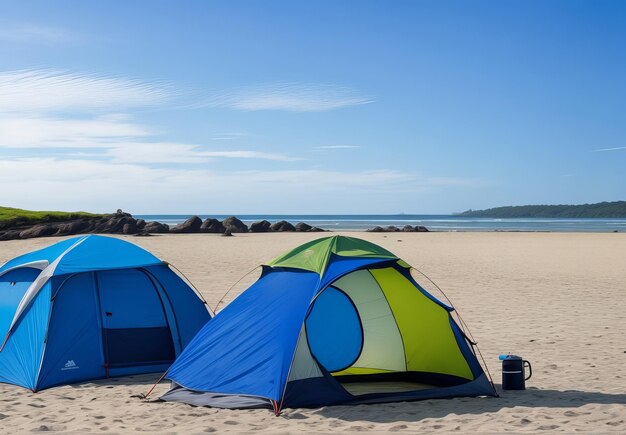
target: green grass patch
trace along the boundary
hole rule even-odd
[[[5,207],[0,207],[0,223],[13,222],[22,224],[45,222],[53,222],[76,219],[86,217],[94,217],[101,216],[100,214],[96,214],[84,212],[73,212],[51,211],[36,211]]]

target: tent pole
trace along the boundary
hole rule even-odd
[[[499,397],[496,390],[494,382],[485,360],[469,328],[456,308],[455,308],[453,303],[450,299],[440,287],[428,276],[423,272],[416,268],[411,266],[411,269],[414,270],[423,276],[433,285],[438,289],[448,302],[453,309],[455,313],[459,320],[460,329],[464,336],[470,343],[477,350],[484,367],[485,371],[497,397]]]
[[[261,267],[261,268],[264,266],[260,265],[253,268],[253,269],[248,272],[232,285],[221,298],[216,305],[214,310],[215,314],[218,310],[219,306],[234,287],[238,284],[244,279],[256,270]]]

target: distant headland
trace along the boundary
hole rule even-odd
[[[457,214],[457,216],[493,218],[581,218],[601,218],[605,219],[618,218],[626,218],[626,201],[616,201],[612,202],[603,202],[591,204],[571,205],[536,205],[508,206],[492,208],[483,210],[470,210]]]

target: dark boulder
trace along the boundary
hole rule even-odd
[[[233,233],[231,229],[229,228],[227,229],[226,229],[222,235],[224,237],[232,237],[233,235]]]
[[[128,235],[135,234],[139,232],[139,230],[137,227],[136,222],[130,222],[123,225],[122,233]]]
[[[3,231],[9,230],[13,228],[18,225],[19,225],[19,220],[17,219],[11,219],[4,221],[0,221],[0,232]]]
[[[24,230],[19,233],[19,238],[24,239],[39,237],[51,236],[57,232],[57,226],[49,224],[40,224]]]
[[[20,231],[18,230],[8,230],[1,233],[0,234],[0,241],[13,240],[19,239],[20,237]]]
[[[213,218],[207,218],[202,224],[200,228],[201,232],[210,233],[224,233],[225,228],[221,221]]]
[[[146,223],[147,222],[143,219],[140,219],[136,220],[136,225],[138,229],[143,229]]]
[[[150,233],[168,233],[169,231],[169,225],[154,221],[152,222],[147,222],[143,228],[143,232]]]
[[[247,233],[249,230],[247,226],[240,220],[236,216],[232,216],[221,222],[226,230],[230,229],[232,233]]]
[[[284,220],[272,224],[269,229],[273,232],[288,232],[295,231],[296,229],[292,224]]]
[[[122,233],[124,225],[130,223],[134,223],[134,218],[125,216],[117,217],[116,215],[107,219],[106,218],[99,221],[96,225],[93,231],[95,233],[107,233],[111,234]]]
[[[426,232],[428,231],[425,227],[421,226],[416,226],[406,225],[401,229],[393,225],[385,227],[377,226],[366,231],[371,232]]]
[[[58,224],[57,229],[55,236],[61,236],[78,234],[82,234],[86,233],[90,231],[95,227],[94,220],[85,219],[83,220],[79,220]]]
[[[250,225],[250,232],[257,233],[269,232],[271,224],[270,222],[266,220],[262,220],[262,221],[255,222]]]
[[[312,228],[313,227],[303,222],[299,222],[299,223],[295,225],[295,230],[299,232],[307,232],[311,230]]]
[[[200,229],[202,225],[202,220],[197,216],[192,216],[184,222],[170,229],[170,232],[177,233],[196,233],[200,232]]]
[[[121,210],[122,209],[117,209],[116,214],[115,212],[114,216],[119,218],[126,217],[131,217],[133,216],[129,213],[126,213]]]
[[[307,231],[310,232],[324,232],[327,231],[323,229],[318,227],[312,227],[312,228]]]
[[[424,226],[416,226],[415,229],[415,231],[420,232],[429,232],[429,230]]]

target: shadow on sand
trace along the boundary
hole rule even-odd
[[[385,404],[325,407],[314,411],[315,414],[347,421],[367,421],[381,423],[391,423],[399,420],[410,421],[417,421],[427,418],[441,418],[451,414],[463,415],[468,414],[480,414],[498,411],[504,409],[517,407],[574,408],[589,404],[621,404],[626,405],[626,394],[611,394],[598,392],[546,390],[531,388],[524,391],[503,391],[497,386],[501,397],[477,398],[464,398],[429,400],[423,401]],[[371,412],[370,406],[382,407],[376,412]],[[298,412],[294,410],[287,410],[286,417]]]
[[[95,380],[73,384],[69,384],[70,387],[77,388],[88,386],[93,386],[93,385],[102,387],[125,386],[129,387],[136,386],[143,386],[150,387],[159,381],[163,373],[152,373],[150,374],[144,374],[127,376],[115,377],[104,379]],[[169,381],[167,383],[169,386]]]

